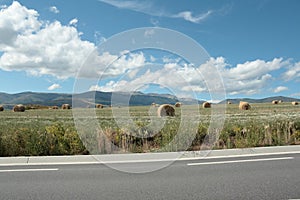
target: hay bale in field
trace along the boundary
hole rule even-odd
[[[169,104],[164,104],[162,105],[158,108],[157,113],[159,117],[170,116],[175,116],[175,110],[173,106]]]
[[[182,105],[182,103],[181,102],[177,102],[176,104],[175,102],[175,107],[181,107]]]
[[[151,105],[151,106],[155,107],[156,105],[157,104],[153,102]]]
[[[0,112],[4,111],[4,108],[1,104],[0,107]]]
[[[25,106],[21,104],[17,105],[16,104],[13,108],[13,112],[24,112],[25,110]]]
[[[278,100],[274,100],[273,99],[272,104],[278,104],[280,102]]]
[[[247,102],[245,102],[241,101],[239,105],[239,109],[242,110],[249,110],[251,107],[249,103]]]
[[[283,100],[279,100],[278,103],[283,103]]]
[[[291,103],[293,104],[291,105],[298,105],[299,103],[295,101]]]
[[[96,108],[101,109],[104,107],[102,104],[96,104]]]
[[[203,108],[211,108],[211,103],[208,102],[204,102],[202,105]]]
[[[232,102],[230,101],[228,101],[227,104],[232,104]]]
[[[59,107],[57,106],[52,106],[52,109],[59,109]]]
[[[62,107],[62,109],[71,109],[71,106],[68,104],[63,104]]]

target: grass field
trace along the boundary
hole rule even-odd
[[[169,151],[175,151],[186,150],[187,143],[189,145],[188,150],[199,150],[209,136],[209,128],[211,117],[211,111],[221,106],[213,104],[213,108],[208,109],[198,108],[198,106],[185,106],[185,108],[193,113],[200,111],[200,122],[191,122],[197,125],[197,131],[192,135],[189,134],[189,127],[186,128],[186,135],[180,138],[176,138],[181,120],[189,116],[181,116],[181,108],[176,108],[176,116],[167,118],[162,128],[158,130],[153,130],[147,126],[150,122],[150,118],[148,114],[150,107],[129,107],[130,118],[134,121],[134,126],[129,124],[121,127],[114,120],[111,108],[97,109],[96,114],[100,129],[97,132],[88,130],[83,134],[78,135],[74,122],[72,110],[28,110],[23,113],[15,113],[9,110],[0,112],[0,156],[39,155],[66,155],[96,153],[144,152]],[[251,110],[243,111],[238,109],[238,105],[234,104],[226,105],[225,115],[225,122],[222,130],[217,130],[216,139],[210,148],[218,149],[231,148],[239,148],[278,145],[300,144],[300,106],[294,106],[289,103],[283,103],[276,105],[269,103],[263,103],[261,104],[251,104]],[[118,119],[129,118],[126,116],[127,108],[116,108]],[[87,109],[81,109],[80,112],[86,113]],[[193,140],[190,145],[187,141],[191,140],[191,135]],[[87,124],[90,119],[85,119]]]

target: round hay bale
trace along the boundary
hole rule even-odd
[[[228,101],[227,104],[232,104],[232,102],[230,101]]]
[[[4,108],[1,104],[0,107],[0,112],[4,111]]]
[[[101,109],[104,107],[102,104],[96,104],[96,108]]]
[[[278,104],[280,102],[278,100],[274,100],[273,99],[272,104]]]
[[[211,108],[211,103],[208,102],[204,102],[202,105],[203,108]]]
[[[63,104],[62,107],[62,109],[71,109],[71,106],[68,104]]]
[[[298,105],[299,103],[295,101],[291,103],[293,104],[291,105]]]
[[[175,110],[173,106],[169,104],[164,104],[162,105],[158,108],[157,113],[159,117],[170,116],[175,116]]]
[[[175,107],[181,107],[182,105],[182,103],[181,102],[177,102],[176,104],[175,102]]]
[[[57,106],[53,106],[52,109],[59,109],[59,107]]]
[[[249,103],[247,102],[243,102],[241,101],[239,105],[239,109],[242,110],[249,110],[251,107]]]
[[[279,100],[278,103],[283,103],[283,100]]]
[[[21,104],[17,105],[16,104],[13,108],[13,112],[24,112],[25,110],[25,106]]]
[[[155,107],[156,105],[157,104],[153,102],[151,105],[151,106]]]

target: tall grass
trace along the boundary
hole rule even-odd
[[[23,113],[14,113],[10,111],[5,111],[0,113],[0,156],[48,155],[68,155],[94,153],[113,153],[136,152],[177,151],[186,150],[199,150],[209,136],[208,132],[210,123],[210,113],[211,109],[204,109],[200,108],[201,120],[197,126],[197,130],[191,130],[190,127],[185,127],[186,134],[178,134],[181,120],[180,108],[176,108],[176,116],[167,118],[163,127],[158,131],[148,127],[150,120],[148,113],[149,107],[130,107],[130,116],[134,122],[134,126],[127,126],[121,127],[114,121],[111,108],[99,109],[96,112],[101,129],[96,132],[90,132],[87,130],[84,134],[78,135],[75,127],[71,110],[29,110]],[[286,103],[277,105],[267,104],[253,104],[251,110],[247,111],[238,110],[237,105],[233,104],[229,105],[226,110],[226,120],[223,129],[218,132],[219,137],[215,142],[213,148],[218,149],[255,147],[264,146],[285,145],[300,144],[300,107]],[[191,111],[198,111],[198,107],[194,106],[190,106]]]

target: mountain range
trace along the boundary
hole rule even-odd
[[[168,94],[145,94],[141,92],[128,93],[124,92],[109,92],[92,91],[78,94],[52,93],[25,92],[14,94],[0,93],[0,105],[2,105],[6,108],[11,108],[17,104],[31,105],[54,106],[59,106],[66,103],[72,105],[72,102],[76,102],[76,107],[94,106],[94,104],[102,104],[108,106],[112,104],[120,106],[127,105],[133,106],[137,106],[150,105],[153,103],[160,104],[174,104],[179,101],[185,104],[191,104],[200,103],[204,102],[193,99],[187,98],[177,98],[176,96]]]
[[[17,104],[32,105],[55,106],[55,105],[59,106],[66,103],[72,105],[72,99],[76,101],[76,106],[84,106],[88,105],[92,106],[95,104],[102,104],[108,106],[112,104],[111,102],[112,96],[114,105],[122,106],[123,105],[128,105],[128,101],[130,106],[136,106],[151,105],[152,103],[161,104],[175,104],[176,102],[180,102],[184,104],[195,104],[195,102],[201,104],[205,101],[188,98],[177,98],[176,96],[168,94],[162,94],[150,93],[146,94],[141,92],[128,93],[124,92],[109,92],[91,91],[78,94],[50,93],[26,92],[18,93],[16,94],[0,93],[0,104],[7,108],[11,108]],[[250,103],[261,103],[270,102],[274,100],[282,100],[283,102],[300,101],[299,99],[281,96],[273,96],[275,97],[270,97],[259,99],[244,98],[228,99],[222,101],[219,103],[225,103],[229,101],[234,104],[238,103],[241,101],[246,101]]]

